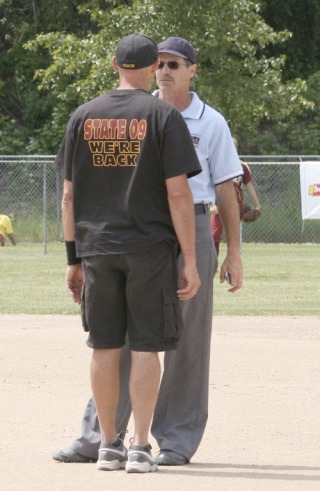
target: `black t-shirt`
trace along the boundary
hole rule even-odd
[[[165,180],[186,173],[190,178],[202,171],[191,140],[189,131],[179,111],[165,102],[142,90],[113,90],[79,107],[69,121],[63,143],[64,155],[62,160],[60,152],[60,165],[64,162],[64,178],[73,182],[75,235],[78,257],[101,254],[136,252],[166,240],[177,240],[170,215]]]

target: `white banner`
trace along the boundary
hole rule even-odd
[[[301,197],[302,219],[320,219],[320,161],[307,161],[305,162],[301,162],[300,167],[300,181]]]

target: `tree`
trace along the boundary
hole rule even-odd
[[[312,107],[300,114],[292,114],[282,122],[276,123],[273,121],[266,121],[259,124],[259,132],[253,145],[253,151],[263,154],[271,153],[278,154],[315,155],[319,155],[320,143],[320,70],[309,77],[308,81],[307,90],[305,94],[306,99],[310,101]]]
[[[286,61],[283,71],[283,76],[285,80],[293,78],[298,76],[307,78],[314,73],[320,70],[320,4],[319,0],[288,0],[281,2],[277,0],[262,0],[262,14],[267,23],[276,30],[288,29],[292,34],[280,48],[280,46],[270,45],[267,51],[270,56],[278,56],[282,53],[286,53]]]
[[[88,15],[80,15],[77,9],[78,0],[57,0],[53,2],[49,0],[0,0],[0,70],[1,74],[0,91],[0,153],[6,154],[19,153],[48,152],[53,149],[49,142],[50,138],[43,129],[43,125],[51,120],[52,110],[55,105],[55,96],[49,92],[39,91],[34,76],[35,69],[47,68],[49,64],[48,52],[40,49],[36,51],[26,51],[24,44],[33,39],[42,32],[72,32],[76,35],[81,36],[88,32],[95,32],[96,26]]]
[[[271,26],[277,30],[285,28],[290,29],[291,35],[282,45],[271,45],[266,48],[267,56],[277,56],[281,53],[285,55],[285,62],[282,72],[282,80],[286,83],[296,76],[306,77],[307,89],[304,97],[310,102],[305,111],[298,113],[294,112],[283,120],[278,121],[273,119],[261,121],[258,126],[259,132],[252,145],[257,152],[264,153],[271,152],[281,154],[319,154],[320,142],[320,108],[319,91],[320,57],[320,4],[318,0],[287,0],[283,2],[272,0],[262,0],[262,15]]]
[[[198,74],[194,81],[194,87],[202,98],[222,112],[229,122],[233,132],[250,148],[257,137],[259,123],[263,120],[282,121],[291,114],[300,111],[309,104],[304,98],[305,84],[300,78],[286,82],[282,81],[282,72],[285,60],[284,56],[268,56],[266,50],[271,46],[280,46],[290,37],[286,30],[275,32],[261,17],[258,3],[254,0],[216,0],[212,3],[205,0],[169,0],[156,1],[152,0],[94,0],[73,1],[73,8],[77,3],[77,12],[72,22],[64,26],[62,21],[48,34],[49,23],[39,32],[42,9],[37,14],[38,34],[33,38],[29,36],[26,43],[28,59],[32,60],[31,69],[35,71],[38,93],[30,89],[29,98],[35,97],[32,112],[32,136],[28,130],[27,151],[56,152],[69,116],[79,104],[115,86],[117,79],[110,63],[117,41],[125,35],[134,32],[143,32],[152,37],[158,42],[169,36],[182,36],[191,41],[196,48],[199,67]],[[84,29],[78,28],[82,18],[86,20]],[[18,2],[18,0],[2,0],[3,3]],[[27,130],[24,120],[20,131]],[[43,7],[53,3],[44,1]],[[39,112],[34,118],[36,107]],[[29,100],[26,105],[30,112]]]

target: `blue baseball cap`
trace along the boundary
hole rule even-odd
[[[164,41],[158,44],[158,49],[159,53],[168,53],[188,59],[192,64],[196,64],[196,59],[195,52],[192,46],[189,42],[184,39],[180,37],[169,37]]]

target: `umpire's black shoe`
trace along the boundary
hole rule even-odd
[[[155,459],[156,464],[166,466],[172,466],[185,465],[189,463],[189,459],[183,455],[177,452],[169,450],[164,449],[159,452]]]
[[[70,447],[67,449],[59,450],[53,453],[53,459],[61,462],[72,463],[85,463],[96,462],[98,458],[94,458],[83,455],[75,451],[71,448]]]

